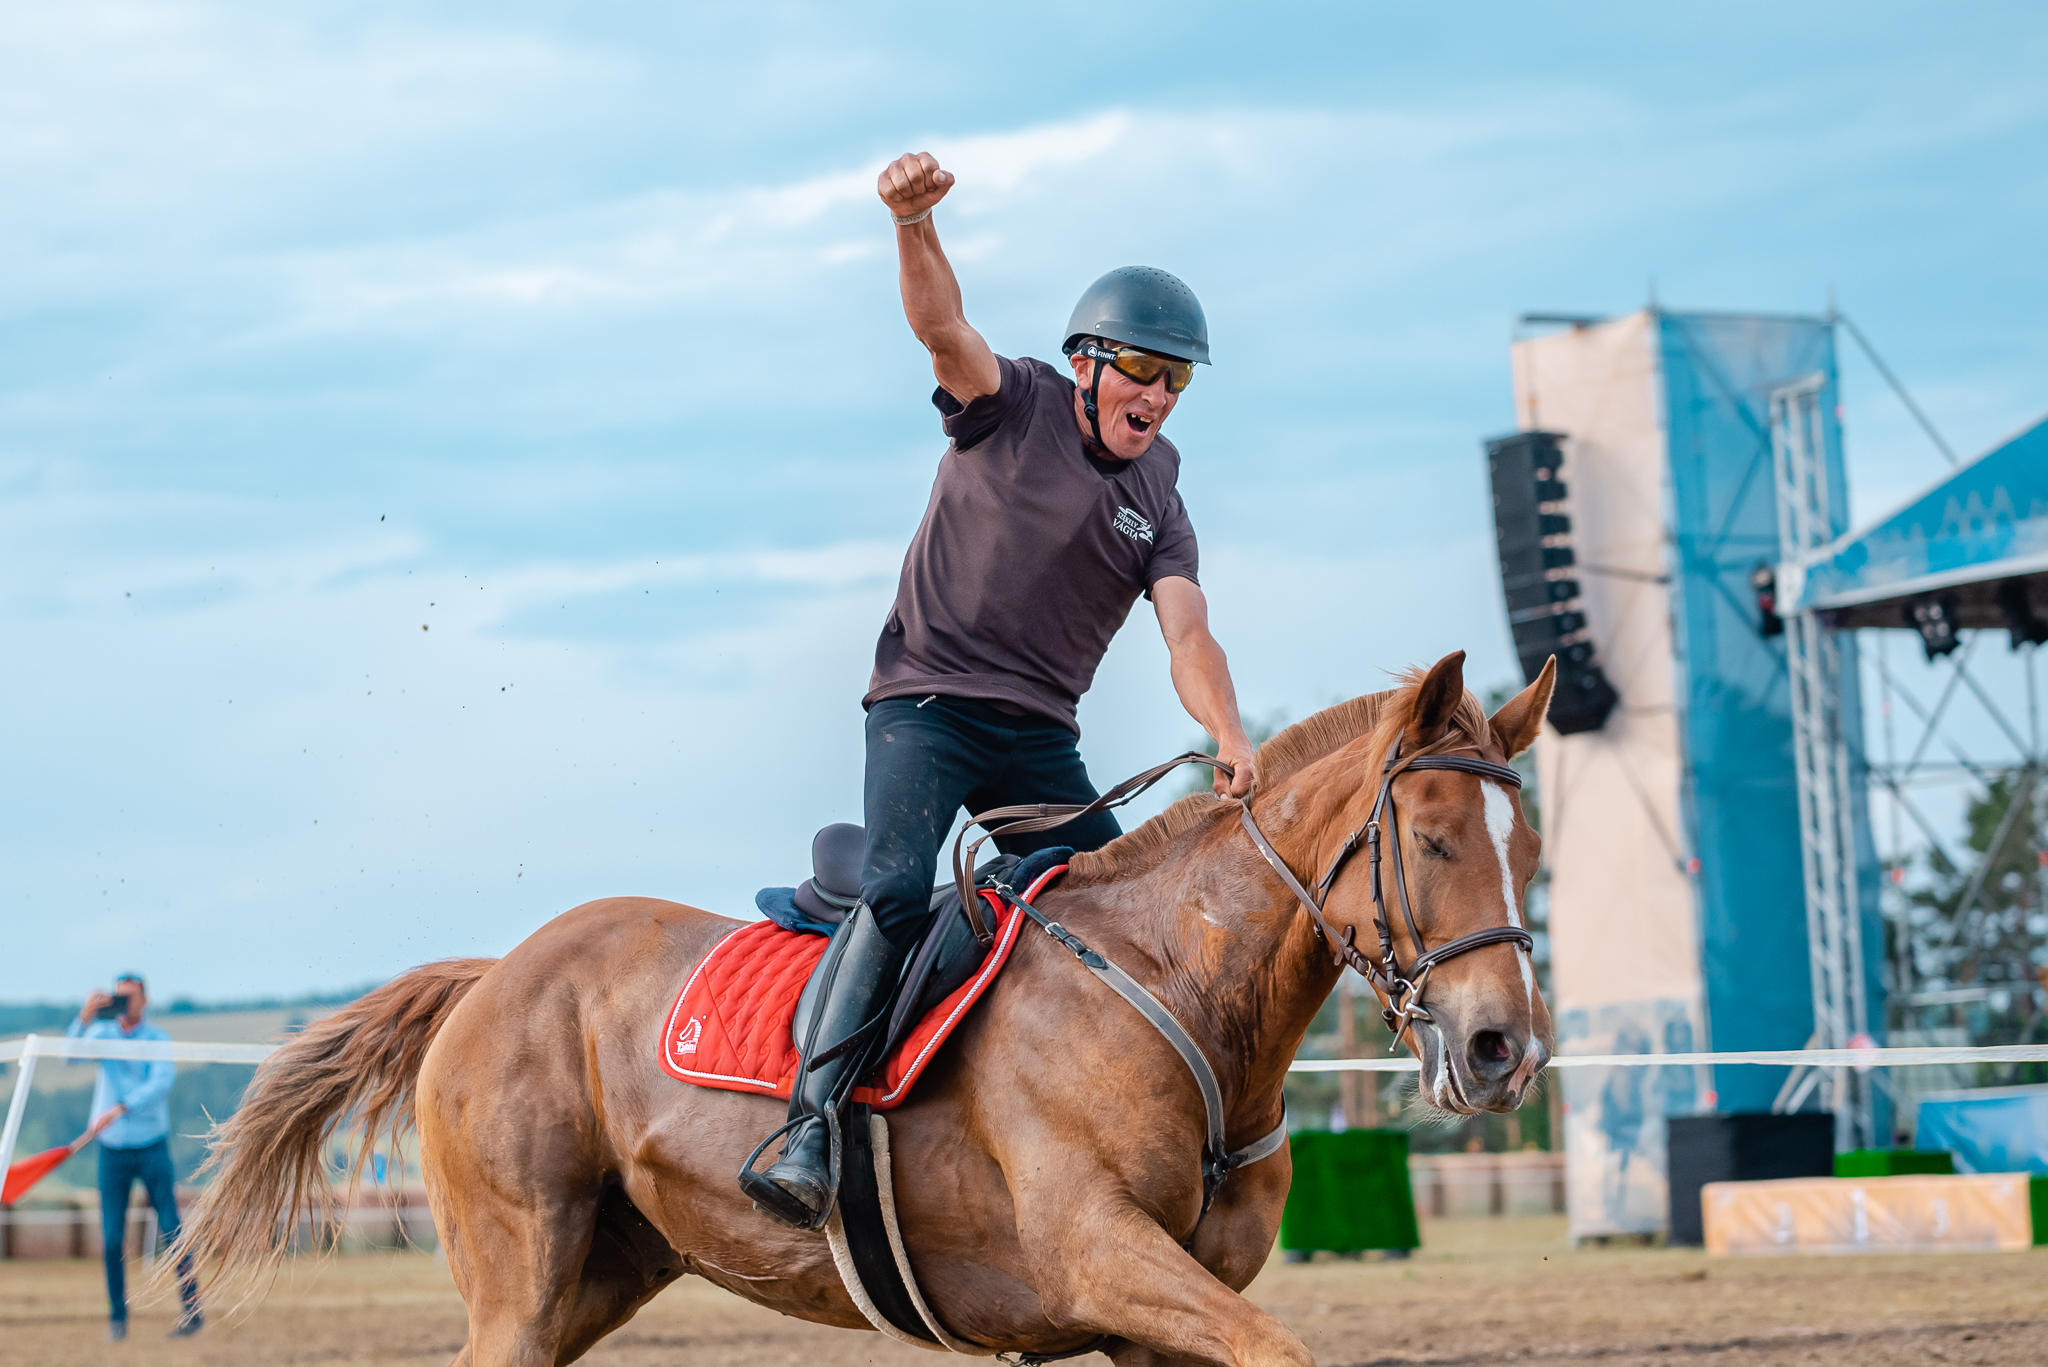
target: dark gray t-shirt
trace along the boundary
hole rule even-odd
[[[1041,361],[998,357],[1000,389],[963,406],[941,389],[933,394],[952,444],[942,458],[926,513],[905,557],[895,603],[882,630],[866,705],[891,697],[934,694],[978,699],[1058,720],[1078,732],[1075,708],[1135,600],[1165,577],[1199,580],[1196,538],[1176,488],[1179,452],[1161,435],[1138,461],[1091,460],[1075,417],[1073,380]]]

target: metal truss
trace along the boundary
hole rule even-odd
[[[1855,794],[1851,785],[1864,777],[1852,771],[1849,728],[1861,721],[1842,717],[1844,673],[1854,668],[1854,639],[1846,643],[1810,609],[1784,616],[1815,1031],[1808,1047],[1840,1049],[1869,1043],[1856,855]],[[1769,401],[1781,565],[1777,579],[1788,601],[1797,603],[1806,565],[1839,533],[1829,495],[1823,400],[1826,378],[1817,372],[1774,390]],[[1871,1078],[1846,1067],[1795,1070],[1773,1109],[1796,1110],[1817,1086],[1835,1118],[1837,1151],[1875,1144]]]
[[[1985,790],[2002,777],[2018,775],[2013,801],[1963,894],[1954,916],[1966,922],[1987,892],[1987,873],[2009,841],[2023,839],[2040,855],[2048,846],[2043,831],[2016,829],[2030,790],[2037,815],[2048,805],[2048,749],[2044,749],[2040,721],[2037,672],[2040,646],[2019,645],[2024,663],[2028,711],[2025,735],[1972,669],[1977,648],[1992,631],[1978,629],[1963,634],[1960,648],[1946,658],[1948,674],[1932,707],[1922,702],[1896,678],[1882,646],[1866,659],[1874,672],[1884,709],[1886,761],[1868,766],[1871,781],[1887,797],[1892,817],[1890,858],[1902,863],[1907,850],[1896,825],[1901,815],[1912,821],[1932,851],[1952,869],[1966,868],[1965,860],[1949,849],[1914,797],[1914,790],[1965,782]],[[1907,900],[1895,881],[1888,889],[1887,917],[1895,923],[1898,948],[1892,967],[1894,998],[1905,1007],[1953,1005],[2025,989],[2019,986],[1928,986],[1919,982],[1911,955]],[[1994,758],[1969,754],[1943,726],[1953,719],[1955,701],[1965,693],[1974,698],[2013,754]],[[1898,760],[1892,702],[1902,702],[1921,728],[1908,757]],[[2037,905],[2048,906],[2048,856],[2037,860]],[[1937,742],[1950,758],[1928,758]]]

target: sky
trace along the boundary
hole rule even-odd
[[[1475,688],[1513,681],[1479,442],[1513,427],[1506,348],[1523,310],[1610,314],[1643,306],[1817,313],[1834,292],[1960,452],[1975,453],[2046,410],[2048,19],[2037,6],[1367,4],[1078,10],[1043,6],[90,3],[0,6],[0,998],[73,998],[124,969],[146,972],[158,997],[280,995],[374,981],[432,957],[501,953],[563,909],[605,894],[652,894],[746,915],[754,888],[801,878],[815,827],[858,816],[862,695],[898,566],[942,448],[924,355],[902,320],[875,171],[899,152],[930,149],[960,180],[937,216],[972,319],[1000,353],[1054,356],[1072,299],[1104,269],[1143,261],[1185,278],[1205,302],[1215,353],[1171,420],[1214,618],[1251,717],[1293,716],[1384,684],[1389,671],[1464,648]],[[1156,628],[1140,603],[1081,707],[1084,756],[1105,785],[1200,738],[1172,695]],[[1850,473],[1860,521],[1900,501],[1946,468],[1865,362],[1844,359]]]

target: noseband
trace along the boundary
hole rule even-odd
[[[1392,784],[1401,773],[1418,770],[1442,770],[1469,773],[1520,789],[1523,777],[1514,768],[1466,755],[1421,753],[1399,760],[1400,736],[1396,736],[1373,807],[1365,824],[1346,838],[1311,893],[1295,876],[1253,819],[1248,799],[1241,808],[1241,823],[1252,841],[1314,920],[1317,937],[1331,949],[1334,962],[1351,967],[1372,982],[1388,1002],[1381,1015],[1397,1040],[1412,1020],[1433,1021],[1421,1002],[1429,975],[1436,965],[1471,950],[1504,942],[1533,953],[1533,937],[1523,928],[1509,924],[1475,931],[1428,950],[1416,919],[1406,884]],[[1340,937],[1323,912],[1331,887],[1363,838],[1369,858],[1375,927],[1379,942],[1378,964],[1354,945],[1355,927],[1347,926]],[[1417,954],[1405,970],[1399,962],[1387,913],[1381,878],[1383,824],[1387,836],[1385,861],[1390,865],[1403,919]]]

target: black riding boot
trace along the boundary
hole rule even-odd
[[[742,1171],[739,1184],[763,1212],[797,1228],[816,1229],[827,1219],[836,1193],[827,1114],[851,1089],[848,1070],[871,1062],[873,1036],[812,1067],[814,1057],[843,1043],[883,1012],[902,972],[904,954],[877,929],[871,909],[861,902],[836,933],[800,998],[792,1030],[800,1045],[802,1061],[792,1095],[789,1117],[800,1122],[786,1137],[781,1158],[764,1172]]]

